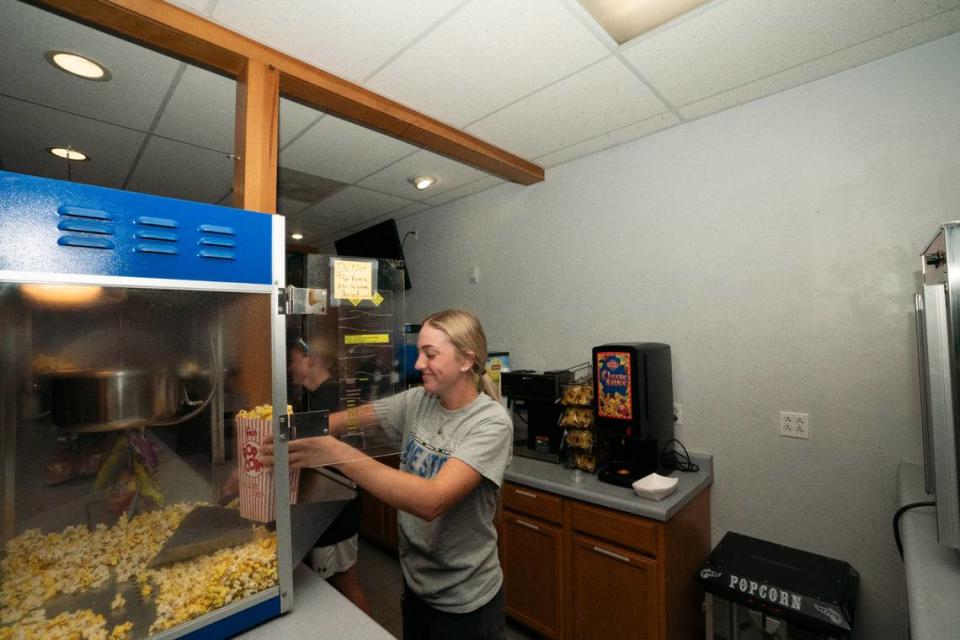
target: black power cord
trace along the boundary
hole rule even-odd
[[[902,561],[903,559],[903,549],[899,525],[899,521],[904,513],[908,510],[919,507],[934,506],[937,504],[933,501],[923,501],[908,504],[901,507],[895,512],[893,519],[893,528],[896,545]]]
[[[684,445],[678,439],[674,438],[665,443],[660,461],[663,466],[672,470],[677,470],[685,472],[695,472],[699,471],[699,465],[692,462],[688,453]],[[682,449],[682,453],[678,452],[675,448],[669,451],[666,449],[671,443],[675,443]]]

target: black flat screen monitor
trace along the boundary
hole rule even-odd
[[[409,290],[411,286],[410,276],[403,256],[402,245],[398,232],[395,219],[391,218],[338,240],[334,243],[337,254],[341,256],[348,256],[372,258],[383,258],[404,261],[404,269],[405,289]]]

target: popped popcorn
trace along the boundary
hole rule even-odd
[[[156,606],[158,616],[150,628],[151,633],[162,631],[221,607],[233,601],[253,595],[277,584],[278,577],[277,570],[276,535],[261,527],[257,527],[258,539],[244,545],[221,550],[190,561],[176,563],[170,566],[147,570],[143,574],[157,585]]]
[[[132,580],[142,598],[155,597],[157,616],[149,630],[151,634],[164,630],[277,584],[276,536],[262,527],[255,527],[256,539],[245,545],[221,550],[195,559],[148,570],[147,565],[191,510],[203,503],[181,503],[130,518],[122,515],[112,527],[101,524],[91,530],[82,525],[69,526],[60,532],[44,534],[35,529],[26,531],[6,543],[6,555],[0,563],[0,640],[127,640],[132,637],[133,623],[117,623],[109,632],[103,616],[89,609],[65,612],[49,620],[43,607],[45,602],[62,594],[75,594],[101,587],[114,578],[117,584]],[[118,591],[109,606],[115,615],[121,614],[127,600]]]
[[[89,609],[62,613],[51,620],[42,617],[24,617],[16,627],[0,627],[0,640],[109,640],[107,635],[105,618]]]
[[[268,420],[272,418],[273,410],[272,405],[264,404],[265,405],[260,405],[248,410],[241,410],[237,412],[236,417],[243,418],[260,419],[264,419]],[[288,416],[293,414],[293,406],[288,404],[286,408]]]
[[[6,555],[0,563],[0,624],[5,625],[15,622],[32,610],[41,607],[44,602],[61,594],[74,594],[101,587],[109,581],[112,569],[118,582],[126,581],[147,565],[195,504],[182,503],[157,511],[142,513],[129,520],[124,514],[112,528],[100,523],[92,531],[84,525],[67,526],[62,532],[45,534],[36,529],[27,530],[6,543]]]

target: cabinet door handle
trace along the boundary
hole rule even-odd
[[[605,555],[609,557],[626,563],[630,563],[630,559],[626,556],[619,554],[597,546],[592,546],[593,550],[598,553]]]
[[[536,525],[519,519],[515,519],[514,522],[522,526],[535,531],[539,531],[541,529]]]
[[[525,497],[533,498],[537,498],[537,495],[534,493],[518,489],[514,491],[519,495],[521,495]]]

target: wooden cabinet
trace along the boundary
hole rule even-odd
[[[563,617],[563,541],[561,529],[536,518],[505,511],[500,514],[499,528],[502,565],[510,568],[505,574],[504,586],[508,615],[549,638],[560,638]]]
[[[383,502],[361,489],[361,513],[359,531],[362,536],[378,544],[393,553],[397,553],[398,542],[397,519],[397,512],[395,508]],[[395,468],[399,467],[399,454],[379,459],[379,461]]]
[[[504,570],[507,615],[548,638],[579,640],[621,638],[644,640],[691,640],[703,638],[702,593],[693,575],[709,554],[709,489],[704,490],[667,522],[659,522],[508,482],[504,485],[498,517],[501,562]]]
[[[621,548],[575,534],[572,540],[571,567],[571,637],[582,640],[620,638],[630,638],[634,640],[656,640],[658,628],[657,564],[654,560]]]

